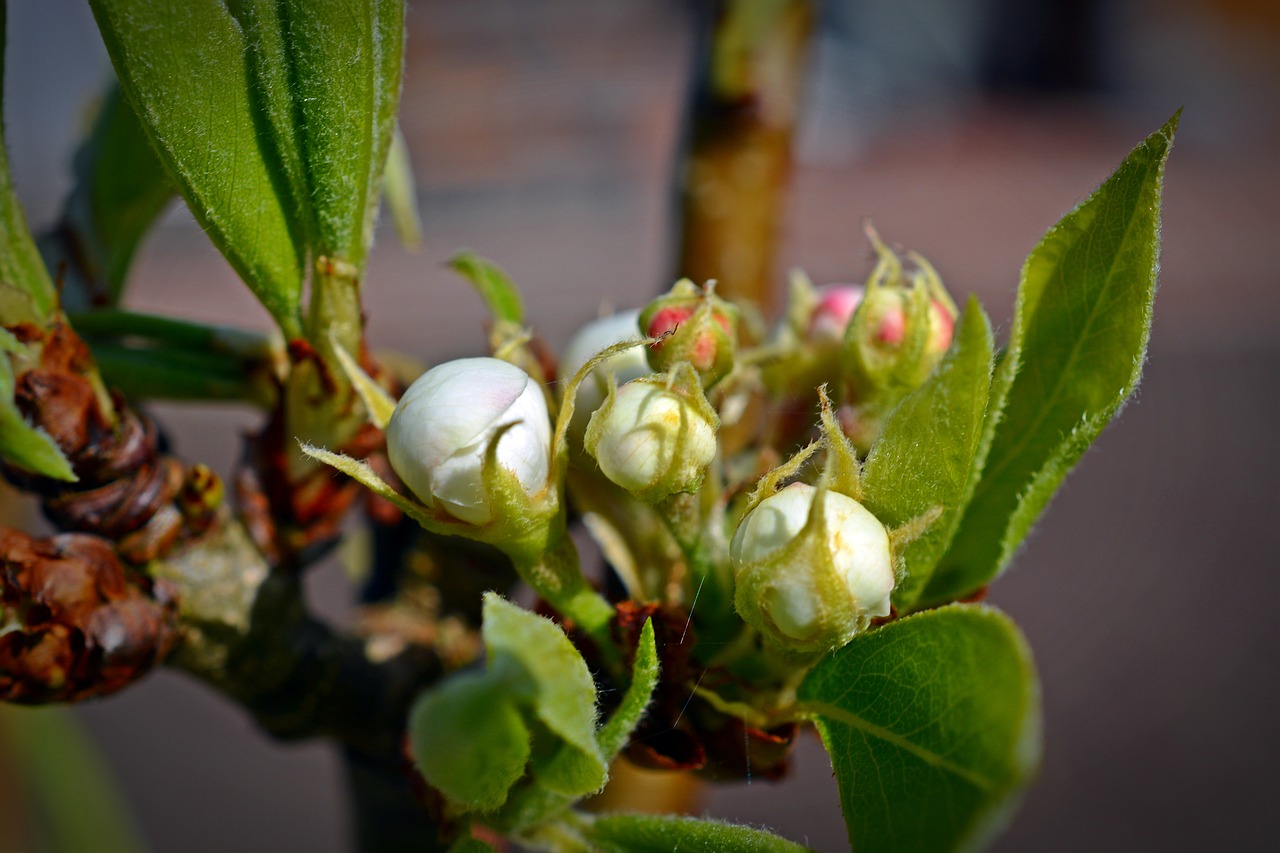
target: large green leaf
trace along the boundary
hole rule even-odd
[[[181,4],[162,0],[91,0],[91,5],[125,95],[133,107],[157,153],[197,220],[290,338],[301,334],[299,311],[305,247],[289,198],[281,168],[265,140],[256,104],[255,87],[246,59],[246,34],[221,0],[187,0]]]
[[[3,117],[0,115],[0,325],[7,325],[22,320],[43,320],[48,318],[57,307],[56,291],[34,243],[12,183],[3,131]],[[0,93],[3,88],[3,47],[6,36],[6,5],[0,2]]]
[[[538,720],[566,749],[557,749],[541,762],[535,760],[533,769],[540,783],[551,791],[576,798],[597,791],[607,782],[607,764],[596,741],[596,693],[593,680],[584,660],[560,627],[550,620],[507,602],[493,592],[484,597],[482,632],[488,652],[490,668],[515,685],[514,689],[532,708]]]
[[[893,602],[900,613],[909,610],[924,587],[955,530],[976,476],[975,464],[991,379],[993,345],[991,326],[977,299],[972,296],[959,322],[954,345],[928,381],[909,395],[890,416],[867,459],[863,475],[864,503],[885,525],[900,526],[939,506],[943,512],[922,536],[907,544],[904,554],[907,573],[893,590]]]
[[[4,741],[2,752],[12,757],[41,815],[47,853],[139,853],[145,848],[118,794],[118,788],[89,737],[68,712],[52,708],[34,709],[0,706],[0,741]]]
[[[1001,828],[1038,761],[1040,750],[1038,687],[1028,648],[1012,622],[998,611],[978,605],[955,605],[907,617],[860,636],[815,666],[797,692],[800,705],[813,713],[832,762],[853,850],[931,851],[976,848]]]
[[[761,830],[714,821],[682,817],[643,815],[607,815],[598,818],[589,824],[584,833],[589,838],[593,849],[606,853],[718,853],[806,853],[806,848]]]
[[[976,590],[996,576],[1009,561],[1071,468],[1131,394],[1139,380],[1150,331],[1159,249],[1161,200],[1164,168],[1179,116],[1175,117],[1136,148],[1105,183],[1045,235],[1025,263],[1010,338],[993,389],[987,428],[990,443],[986,463],[957,532],[922,597],[924,603],[944,602]]]

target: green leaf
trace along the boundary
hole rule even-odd
[[[642,815],[607,815],[595,819],[585,831],[595,849],[605,853],[671,853],[678,850],[682,853],[806,853],[806,848],[762,830],[715,821],[681,817]]]
[[[646,620],[637,648],[632,671],[632,681],[618,707],[597,733],[596,738],[600,751],[607,760],[612,760],[626,747],[631,735],[642,720],[658,681],[660,669],[652,620]]]
[[[469,251],[464,251],[455,255],[448,263],[451,268],[469,280],[483,300],[496,320],[503,321],[518,325],[523,324],[524,310],[520,295],[513,282],[499,266]]]
[[[540,784],[552,791],[569,797],[578,797],[601,790],[608,777],[607,764],[595,739],[596,695],[594,683],[584,660],[559,626],[553,622],[510,603],[493,593],[486,593],[483,605],[483,633],[491,667],[519,685],[515,688],[532,708],[537,718],[569,751],[555,751],[549,760],[535,763],[534,770]]]
[[[92,742],[71,714],[57,709],[22,709],[0,705],[0,739],[4,747],[0,752],[12,756],[43,818],[42,826],[49,844],[41,849],[51,853],[140,853],[145,847],[128,817],[128,810],[117,794],[118,788]]]
[[[274,318],[288,339],[302,335],[299,308],[305,248],[286,193],[282,193],[282,170],[264,142],[252,81],[246,59],[246,35],[221,0],[192,0],[177,4],[162,0],[91,0],[91,6],[123,90],[169,175],[212,240]]]
[[[91,133],[75,156],[76,187],[68,198],[62,215],[67,226],[74,231],[76,257],[72,269],[83,266],[112,304],[119,302],[130,265],[142,240],[175,194],[174,186],[152,148],[136,115],[114,82],[106,94]]]
[[[1039,689],[1027,645],[1011,621],[997,610],[977,605],[954,605],[901,619],[860,636],[815,666],[798,690],[799,705],[813,713],[833,766],[853,850],[898,851],[970,849],[979,847],[1003,826],[1040,757]]]
[[[612,761],[627,744],[632,733],[641,720],[656,687],[659,671],[654,632],[651,621],[646,621],[638,646],[632,673],[632,681],[618,707],[609,719],[596,733],[596,739],[600,752],[606,761]],[[548,790],[537,782],[513,794],[505,809],[493,824],[509,831],[519,831],[542,822],[565,811],[578,799],[578,795],[568,796]],[[564,746],[551,761],[574,761],[573,747]]]
[[[459,839],[450,846],[448,853],[494,853],[494,848],[488,844],[475,838],[468,837]]]
[[[427,781],[453,801],[475,811],[490,811],[503,805],[510,789],[524,774],[530,753],[530,734],[506,684],[489,672],[455,674],[421,696],[413,708],[409,721],[410,751],[417,767]]]
[[[863,476],[864,504],[888,527],[903,525],[940,505],[944,512],[924,534],[905,547],[906,575],[893,590],[893,603],[900,613],[909,610],[927,582],[937,562],[950,541],[976,479],[975,463],[991,378],[993,345],[991,326],[976,297],[971,297],[957,326],[954,345],[928,381],[909,395],[891,414],[867,459]]]
[[[31,472],[67,482],[76,482],[78,478],[73,471],[69,462],[55,441],[44,430],[27,422],[15,403],[15,378],[8,354],[22,351],[23,345],[7,330],[0,328],[0,453],[7,460]]]
[[[1163,174],[1179,115],[1175,116],[1134,150],[1107,181],[1044,236],[1024,265],[1009,344],[993,387],[988,426],[990,448],[982,474],[955,537],[921,599],[928,604],[949,600],[979,589],[1004,569],[1068,472],[1137,387],[1149,337],[1158,261]]]
[[[289,197],[314,253],[362,267],[371,234],[365,234],[369,208],[375,204],[399,95],[404,6],[401,0],[372,0],[354,5],[340,0],[242,0],[230,6],[249,37],[252,72],[259,85],[259,96],[271,143],[289,187]]]
[[[0,288],[17,292],[8,294],[0,293],[0,326],[24,320],[42,321],[49,318],[57,307],[57,294],[28,228],[23,210],[14,190],[7,157],[7,147],[4,140],[2,115],[0,118]],[[0,2],[0,93],[3,87],[3,47],[5,42],[6,18],[5,6]]]
[[[407,144],[398,127],[392,139],[385,171],[385,198],[398,238],[403,246],[412,251],[420,250],[422,243],[422,231],[421,216],[418,204],[415,178]]]

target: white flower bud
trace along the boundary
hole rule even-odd
[[[499,464],[513,473],[526,493],[533,496],[544,488],[548,480],[551,430],[545,398],[539,386],[520,368],[498,359],[485,357],[454,360],[432,368],[413,383],[400,400],[386,430],[389,462],[399,477],[418,498],[429,506],[439,505],[457,519],[481,526],[493,518],[482,475],[487,447],[498,430],[513,424],[499,438],[496,451]]]
[[[588,428],[587,449],[595,458],[605,476],[617,485],[648,500],[656,501],[675,493],[695,490],[717,452],[716,425],[713,412],[705,404],[701,406],[685,391],[666,387],[665,378],[656,380],[637,379],[620,386],[611,400],[594,415]]]
[[[633,310],[604,317],[586,324],[571,339],[560,357],[559,377],[567,383],[595,355],[608,347],[630,339],[641,338],[638,323],[639,311]],[[571,428],[574,434],[581,436],[593,412],[599,408],[607,395],[608,385],[607,377],[612,375],[619,385],[651,372],[644,346],[636,346],[611,357],[593,371],[579,387]]]
[[[888,615],[895,578],[888,533],[878,519],[853,498],[828,490],[823,502],[824,542],[798,542],[803,537],[817,489],[804,483],[793,483],[760,503],[742,520],[731,542],[730,557],[739,578],[738,610],[749,623],[763,629],[779,643],[804,651],[821,651],[841,645],[867,625],[872,617]]]

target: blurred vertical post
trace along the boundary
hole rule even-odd
[[[700,284],[715,278],[720,295],[768,309],[775,298],[774,267],[778,233],[791,166],[793,132],[797,122],[808,42],[814,24],[816,0],[698,0],[696,7],[701,18],[696,61],[683,149],[676,165],[679,246],[674,277],[686,276]]]

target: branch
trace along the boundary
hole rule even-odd
[[[720,296],[768,308],[773,296],[773,274],[778,228],[791,167],[792,138],[797,116],[807,44],[814,20],[814,0],[709,0],[700,4],[703,18],[698,47],[696,78],[690,93],[687,138],[681,162],[676,168],[680,245],[673,278],[687,277],[699,283],[715,278]]]

